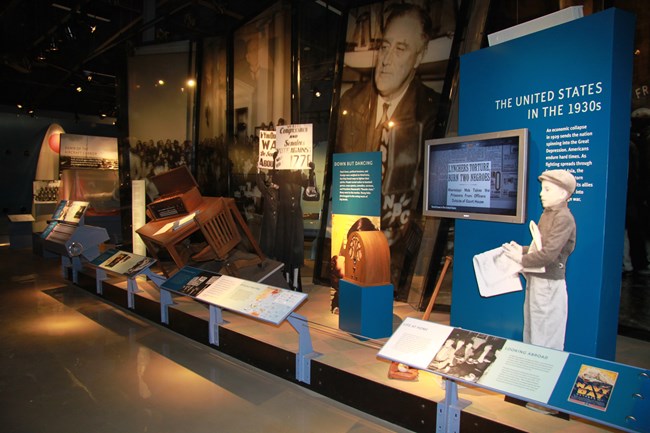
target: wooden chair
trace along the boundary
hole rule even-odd
[[[253,246],[255,253],[246,255],[249,257],[243,257],[234,248],[243,240],[232,213],[238,211],[235,207],[234,211],[224,198],[220,198],[216,203],[210,218],[202,220],[200,213],[193,218],[200,229],[205,239],[207,246],[197,253],[192,256],[192,260],[199,261],[217,260],[225,262],[224,267],[230,274],[236,276],[237,270],[243,267],[262,263],[264,257],[255,243]],[[248,241],[255,242],[254,238]],[[241,224],[241,218],[238,218]]]

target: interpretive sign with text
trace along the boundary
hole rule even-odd
[[[89,202],[79,201],[61,200],[54,212],[51,219],[53,220],[67,222],[65,223],[79,224],[89,206]]]
[[[437,324],[412,318],[407,318],[380,351],[378,356],[425,370],[456,378],[468,382],[477,383],[491,389],[528,399],[546,403],[549,399],[568,356],[568,353],[531,345],[472,331]]]
[[[240,313],[264,321],[278,325],[283,321],[307,298],[307,294],[240,279],[186,266],[162,284],[162,288],[174,291],[234,312]]]
[[[71,134],[61,134],[60,151],[60,169],[109,169],[114,170],[118,169],[118,145],[117,138],[111,137],[90,136]]]
[[[104,270],[129,277],[134,277],[155,263],[155,259],[115,249],[109,249],[94,259],[91,263],[92,264]]]
[[[622,364],[520,342],[475,331],[438,324],[413,318],[406,318],[380,350],[377,356],[393,361],[438,374],[452,380],[471,384],[517,398],[541,404],[568,413],[595,420],[600,423],[618,428],[624,431],[650,433],[650,403],[646,397],[650,390],[650,371]]]
[[[333,154],[333,184],[332,188],[333,194],[332,213],[337,214],[379,216],[381,200],[381,152],[360,152],[356,153]]]

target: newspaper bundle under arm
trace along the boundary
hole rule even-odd
[[[542,247],[542,242],[540,230],[535,222],[531,220],[529,224],[529,228],[531,233],[532,238],[532,242],[529,248],[528,253],[537,251],[541,251]],[[524,273],[545,273],[545,267],[541,267],[533,268],[523,268],[522,271]]]

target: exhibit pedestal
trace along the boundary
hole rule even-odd
[[[32,224],[34,221],[34,217],[30,214],[10,214],[8,217],[10,222],[9,225],[9,232],[10,248],[23,248],[30,247],[32,243]]]
[[[389,337],[392,333],[393,297],[393,285],[362,286],[342,278],[339,285],[339,329],[348,332],[371,338],[382,338]]]

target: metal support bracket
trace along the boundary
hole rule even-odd
[[[128,309],[135,309],[135,294],[143,292],[138,286],[137,277],[141,275],[145,275],[150,279],[159,287],[165,280],[164,278],[158,275],[153,273],[149,268],[143,269],[143,271],[132,277],[127,277]],[[161,311],[163,307],[163,303],[161,299]],[[162,299],[162,289],[161,291],[161,297]]]
[[[73,283],[78,284],[78,274],[80,270],[82,270],[83,266],[80,258],[76,256],[72,257],[68,257],[63,255],[61,256],[62,264],[62,274],[63,278],[67,278],[67,273],[66,269],[69,268],[72,270],[72,279]]]
[[[223,312],[222,308],[213,304],[209,304],[209,343],[219,347],[219,326],[230,322],[223,320]]]
[[[144,275],[148,277],[156,286],[160,287],[166,280],[166,278],[153,272],[152,272],[150,268],[147,268],[138,274],[140,275]]]
[[[100,268],[96,268],[96,293],[99,295],[103,295],[103,281],[107,279],[107,275],[106,271]]]
[[[311,364],[311,360],[322,355],[314,350],[307,320],[305,317],[293,312],[287,318],[287,320],[298,333],[299,339],[299,347],[298,352],[296,355],[296,379],[301,382],[308,384],[310,384]]]
[[[127,277],[127,301],[129,309],[135,309],[135,294],[143,291],[139,288],[136,280],[137,276],[135,277]]]
[[[169,306],[175,305],[173,298],[170,291],[160,288],[160,295],[161,323],[169,325]]]
[[[455,381],[448,379],[444,379],[446,384],[445,389],[445,399],[437,404],[436,433],[460,433],[460,417],[461,411],[472,403],[466,400],[458,399],[458,387]]]

